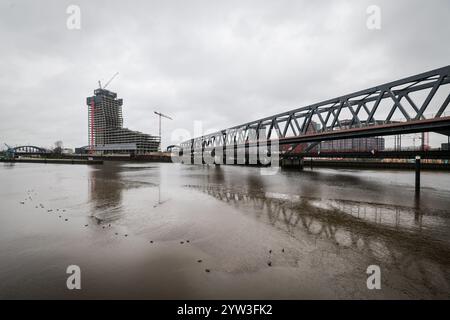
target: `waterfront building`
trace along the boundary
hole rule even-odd
[[[123,120],[122,111],[123,99],[117,99],[117,94],[111,91],[101,88],[94,90],[94,96],[88,97],[86,101],[88,108],[88,130],[89,144],[84,149],[92,153],[107,154],[123,153],[134,154],[143,154],[160,151],[160,137],[128,129],[123,127]]]

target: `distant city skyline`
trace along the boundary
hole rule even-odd
[[[0,76],[2,124],[0,128],[0,143],[37,145],[47,147],[59,139],[72,148],[88,144],[86,99],[98,86],[98,79],[104,83],[116,72],[121,72],[108,87],[123,99],[124,126],[154,135],[158,135],[158,118],[153,112],[157,110],[173,117],[173,121],[162,123],[162,148],[172,143],[170,136],[177,128],[194,132],[194,121],[202,121],[203,129],[220,129],[330,98],[450,64],[450,48],[448,44],[450,3],[443,1],[379,1],[375,3],[380,9],[381,24],[379,29],[367,28],[369,1],[339,1],[315,3],[308,1],[229,1],[220,3],[208,1],[134,1],[128,2],[94,1],[79,1],[75,4],[80,8],[80,29],[67,29],[69,1],[26,1],[22,2],[4,1],[0,4],[0,29],[1,43]],[[433,136],[432,143],[446,142],[446,138]]]

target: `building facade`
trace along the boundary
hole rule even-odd
[[[321,141],[319,149],[320,151],[329,152],[338,151],[345,152],[343,151],[360,152],[383,151],[385,148],[385,139],[382,137],[366,137],[362,138],[357,138],[336,140],[326,141]],[[351,120],[341,120],[340,123],[341,129],[345,129],[350,128]]]
[[[90,152],[106,154],[122,153],[137,154],[142,154],[159,151],[160,147],[160,137],[147,134],[125,128],[123,128],[123,120],[122,111],[123,99],[117,99],[117,94],[105,89],[99,88],[94,91],[94,96],[88,97],[86,102],[88,106],[88,148]]]
[[[381,151],[385,149],[385,139],[381,137],[369,137],[365,138],[358,138],[337,140],[325,141],[321,142],[320,145],[319,150],[325,152],[343,151],[360,152]]]
[[[282,152],[288,152],[293,155],[303,153],[306,149],[310,152],[360,152],[383,151],[385,148],[385,139],[382,137],[367,137],[363,138],[358,138],[323,141],[317,145],[314,143],[302,143],[295,146],[282,146],[281,148]],[[319,124],[313,121],[312,120],[306,131],[306,134],[312,134],[318,132],[320,128]],[[351,120],[343,120],[340,124],[342,129],[348,128]]]

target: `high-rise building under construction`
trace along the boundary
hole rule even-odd
[[[87,98],[88,112],[88,133],[89,141],[87,149],[92,152],[106,154],[120,153],[141,154],[159,151],[160,145],[160,137],[151,135],[128,129],[123,127],[122,107],[123,103],[123,99],[117,99],[117,94],[111,91],[100,88],[95,90],[93,96]]]

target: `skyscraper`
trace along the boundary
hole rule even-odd
[[[122,107],[123,103],[123,99],[117,99],[117,94],[105,89],[99,88],[94,91],[94,96],[87,97],[88,113],[88,134],[89,140],[88,147],[91,152],[102,153],[120,153],[141,154],[159,151],[160,143],[160,137],[142,133],[137,131],[133,131],[123,127]]]

